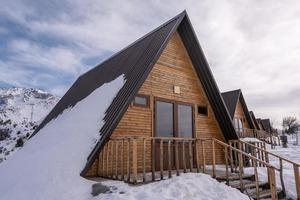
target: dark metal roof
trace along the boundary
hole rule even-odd
[[[104,119],[105,122],[100,131],[101,138],[95,146],[88,158],[87,163],[81,174],[84,175],[94,161],[104,144],[108,141],[110,136],[126,111],[130,103],[147,77],[172,35],[178,30],[181,37],[191,59],[196,72],[202,84],[208,98],[211,103],[212,108],[221,128],[226,140],[237,139],[236,133],[216,83],[213,77],[208,65],[189,20],[185,11],[170,20],[105,61],[81,76],[76,81],[44,120],[34,133],[35,134],[50,121],[58,116],[65,109],[74,105],[79,101],[86,97],[96,89],[104,84],[113,80],[124,73],[126,81],[107,110]]]
[[[255,128],[247,107],[247,105],[244,98],[241,90],[240,89],[236,90],[235,90],[222,93],[222,96],[226,104],[228,110],[233,121],[234,115],[238,101],[240,101],[242,108],[244,112],[245,116],[250,128],[253,129]]]
[[[252,123],[254,124],[256,129],[259,130],[260,130],[260,128],[255,116],[253,111],[249,111],[249,112],[251,119]]]
[[[271,133],[272,131],[272,127],[269,119],[261,119],[261,123],[263,127],[266,132]]]
[[[235,112],[239,97],[240,93],[241,90],[239,88],[238,90],[234,90],[226,92],[221,93],[224,101],[230,114],[231,119],[235,118],[234,117]]]

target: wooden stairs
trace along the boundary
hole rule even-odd
[[[217,172],[215,177],[218,181],[226,184],[241,191],[243,193],[249,196],[250,198],[255,199],[268,199],[272,198],[272,192],[271,190],[268,182],[256,182],[255,179],[255,175],[253,174],[243,174],[242,177],[242,181],[240,181],[240,177],[238,173],[229,173],[229,174],[227,179],[224,173],[225,172]],[[277,188],[276,190],[278,199],[284,199],[285,195],[281,189]],[[258,193],[256,190],[256,186],[258,186]]]

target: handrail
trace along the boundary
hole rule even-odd
[[[250,158],[261,163],[262,164],[267,165],[265,166],[271,167],[279,171],[280,171],[280,169],[275,167],[276,166],[271,165],[271,164],[264,161],[260,160],[253,156],[248,154],[248,153],[245,152],[231,146],[225,143],[214,138],[213,139],[214,141],[224,146],[231,148],[233,150],[237,151],[237,152]]]
[[[286,158],[280,156],[276,154],[266,150],[258,147],[250,143],[240,140],[237,141],[241,141],[239,142],[246,144],[255,148],[266,153],[268,153],[268,154],[283,160],[290,163],[294,165],[294,164],[300,166],[300,163],[297,163]],[[234,141],[236,140],[232,140],[230,141]]]
[[[285,194],[285,187],[283,177],[283,165],[282,161],[285,161],[293,165],[295,182],[297,197],[298,195],[298,199],[300,199],[300,177],[299,172],[300,164],[283,157],[271,152],[264,149],[258,147],[250,143],[240,140],[232,140],[233,142],[237,141],[241,143],[241,144],[245,144],[250,146],[259,151],[264,152],[264,153],[266,156],[271,155],[279,159],[280,173],[280,179],[283,193]]]

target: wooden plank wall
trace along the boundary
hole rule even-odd
[[[242,119],[243,125],[243,127],[246,128],[250,128],[249,125],[248,121],[247,120],[246,116],[244,112],[240,101],[238,101],[235,112],[234,117],[237,118],[244,119],[243,121]]]
[[[158,97],[177,101],[190,103],[194,105],[195,113],[194,111],[196,137],[204,139],[214,137],[224,142],[224,139],[209,102],[194,70],[192,64],[181,39],[178,33],[175,34],[170,41],[139,91],[140,94],[150,95],[150,108],[135,107],[131,104],[115,130],[111,136],[155,136],[153,132],[154,128],[153,115],[154,109],[154,97]],[[147,171],[151,171],[151,144],[147,142],[146,161]],[[224,153],[220,147],[216,146],[216,159],[217,163],[224,163]],[[212,149],[211,144],[206,143],[206,163],[210,165],[212,157]],[[208,106],[208,116],[202,116],[197,113],[197,105],[204,105]],[[100,175],[104,173],[99,170],[97,172],[97,166],[95,163],[90,170],[89,175]],[[138,171],[141,171],[142,154],[138,154]],[[175,94],[173,90],[174,85],[179,86],[180,88],[180,94]],[[138,142],[138,152],[142,152],[142,143]],[[202,162],[201,157],[201,152],[199,152],[200,162]],[[101,166],[101,162],[99,162],[98,166]]]

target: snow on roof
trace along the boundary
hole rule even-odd
[[[114,80],[101,86],[84,99],[76,104],[74,107],[66,110],[60,115],[45,126],[36,136],[29,140],[26,146],[17,153],[12,156],[5,162],[0,165],[0,189],[1,199],[10,200],[22,199],[39,200],[65,200],[88,199],[90,196],[92,182],[81,177],[80,173],[86,163],[86,159],[99,137],[99,131],[103,124],[103,118],[108,107],[124,83],[124,76],[122,75]]]
[[[230,200],[234,199],[243,200],[249,200],[249,197],[242,193],[236,189],[219,182],[208,175],[200,173],[189,173],[185,174],[181,174],[180,176],[176,176],[166,180],[147,184],[139,186],[131,186],[123,182],[117,181],[104,181],[103,184],[117,189],[111,193],[101,194],[95,199],[108,200],[114,199],[125,200],[137,200],[142,199],[147,200],[158,199],[163,200],[172,199],[183,200],[187,199],[192,200]]]

